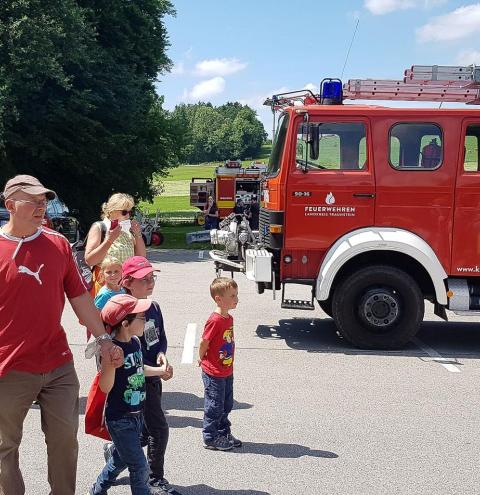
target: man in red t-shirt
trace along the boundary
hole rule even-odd
[[[231,434],[230,423],[228,416],[233,407],[233,365],[235,348],[233,324],[233,317],[229,314],[229,310],[234,309],[238,302],[238,288],[236,282],[229,278],[219,277],[214,280],[210,287],[210,293],[216,304],[216,309],[206,322],[199,348],[199,364],[202,369],[202,377],[205,389],[203,429],[204,448],[215,450],[229,450],[235,447],[239,447],[243,444]]]
[[[94,334],[102,353],[110,355],[116,366],[123,365],[123,352],[111,342],[76,267],[68,241],[60,233],[41,227],[48,201],[56,194],[42,185],[36,178],[26,175],[19,175],[7,181],[2,195],[10,215],[8,223],[0,228],[0,493],[7,495],[24,495],[25,487],[19,467],[18,454],[24,419],[33,402],[37,401],[41,410],[42,428],[46,439],[48,459],[48,476],[52,495],[75,495],[78,446],[76,437],[78,427],[79,383],[73,364],[73,360],[61,322],[66,294],[76,314]]]

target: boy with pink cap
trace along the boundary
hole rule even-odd
[[[164,476],[164,464],[169,435],[169,428],[162,407],[162,380],[169,380],[173,375],[173,369],[166,358],[167,346],[167,340],[162,313],[158,303],[153,301],[150,307],[145,314],[145,321],[144,334],[140,338],[143,359],[146,372],[151,367],[156,370],[160,365],[165,372],[146,377],[146,397],[144,411],[144,428],[142,438],[142,444],[147,446],[147,456],[149,467],[149,484],[152,495],[179,495],[179,491],[174,490]],[[139,300],[143,300],[152,295],[157,275],[154,273],[161,271],[153,268],[152,264],[145,258],[141,256],[133,256],[124,262],[122,268],[123,275],[122,285],[127,292]],[[106,460],[112,453],[111,444],[105,444],[105,454]]]

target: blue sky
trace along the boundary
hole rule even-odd
[[[401,79],[404,70],[414,64],[465,65],[473,63],[480,64],[480,3],[454,0],[351,0],[296,2],[281,0],[172,0],[178,15],[165,19],[171,45],[167,53],[174,64],[173,72],[160,76],[156,91],[165,97],[165,108],[172,109],[181,102],[190,103],[208,101],[217,106],[229,101],[239,101],[249,105],[256,110],[267,131],[271,129],[271,112],[261,105],[265,97],[274,93],[312,87],[317,88],[323,77],[340,77],[349,45],[358,19],[359,24],[343,77],[344,81],[350,78],[370,78]]]

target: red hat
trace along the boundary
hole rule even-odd
[[[127,315],[141,313],[147,311],[150,307],[153,301],[146,299],[138,299],[128,294],[119,294],[110,298],[102,310],[101,315],[102,320],[109,326],[114,327],[125,319]]]
[[[123,278],[130,276],[136,279],[140,279],[152,272],[158,272],[161,270],[154,269],[150,262],[144,257],[140,256],[134,256],[129,258],[123,263],[122,268],[122,272]]]

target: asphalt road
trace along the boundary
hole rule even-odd
[[[474,319],[453,317],[447,324],[433,315],[430,305],[418,340],[403,351],[391,352],[360,351],[351,347],[337,336],[333,322],[320,311],[281,311],[279,301],[273,301],[270,292],[258,296],[252,283],[237,275],[240,303],[235,311],[236,353],[234,395],[237,402],[231,416],[234,434],[244,442],[243,448],[229,452],[206,451],[202,447],[201,428],[203,388],[199,369],[193,364],[181,364],[186,328],[196,329],[196,342],[213,307],[208,288],[215,273],[206,253],[201,260],[198,251],[155,251],[148,255],[161,269],[153,295],[163,310],[169,342],[168,354],[175,369],[175,377],[164,385],[164,404],[171,430],[166,465],[166,476],[181,493],[188,495],[283,495],[300,493],[308,495],[460,494],[480,494],[480,393],[480,325]],[[83,358],[85,335],[68,303],[62,318],[74,355],[81,386],[81,407],[77,493],[85,494],[103,466],[102,441],[84,434],[83,416],[88,388],[95,372],[94,363]],[[40,411],[33,405],[25,422],[20,458],[28,494],[39,495],[48,494],[46,451],[40,428]],[[126,476],[109,493],[121,495],[130,493]]]

